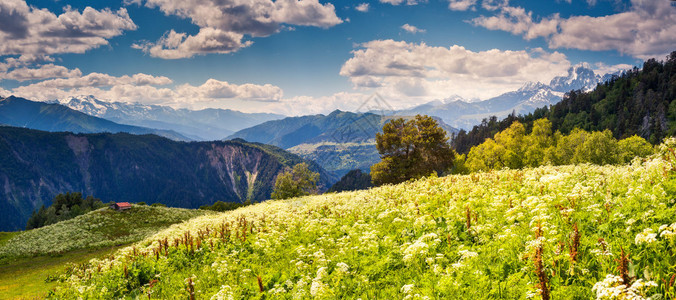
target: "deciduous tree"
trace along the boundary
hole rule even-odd
[[[272,199],[284,199],[308,195],[317,193],[317,183],[319,179],[319,173],[313,172],[311,171],[306,163],[301,163],[296,165],[291,169],[279,174],[276,179],[274,190],[271,196]]]
[[[371,167],[371,173],[374,184],[378,185],[392,183],[399,183],[414,178],[418,178],[434,173],[445,173],[452,167],[455,153],[449,145],[445,130],[440,127],[437,121],[428,116],[417,115],[414,119],[407,120],[402,118],[392,119],[383,126],[383,132],[376,135],[376,146],[381,156],[381,161]]]

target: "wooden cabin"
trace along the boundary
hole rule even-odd
[[[131,209],[131,204],[127,202],[118,202],[110,205],[110,208],[119,211],[128,210],[126,209]]]

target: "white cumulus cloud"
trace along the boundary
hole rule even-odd
[[[474,98],[484,99],[517,89],[525,82],[532,81],[548,82],[554,77],[565,73],[570,64],[565,55],[558,52],[549,53],[541,49],[536,49],[529,51],[508,51],[496,49],[476,52],[457,45],[449,47],[439,47],[429,46],[424,43],[408,43],[403,41],[385,40],[376,40],[360,45],[359,49],[353,51],[353,56],[343,64],[339,74],[348,77],[357,88],[373,88],[390,98],[407,97],[414,101],[418,99],[442,99],[450,95],[457,94],[467,99]]]
[[[278,101],[283,95],[282,89],[271,84],[259,85],[249,83],[240,85],[232,84],[225,81],[221,81],[213,79],[209,79],[203,84],[199,86],[194,86],[187,84],[177,87],[176,92],[183,98],[210,99],[220,99],[237,98],[249,100],[264,101]]]
[[[474,9],[474,6],[477,2],[477,0],[449,0],[449,9],[457,11],[465,11],[469,9]]]
[[[199,33],[193,36],[171,30],[156,42],[149,42],[137,43],[133,47],[144,51],[154,57],[169,59],[185,58],[201,54],[234,52],[253,43],[244,40],[245,35],[253,37],[265,37],[280,31],[288,25],[309,26],[328,28],[344,22],[335,13],[335,7],[330,3],[322,4],[317,0],[211,0],[133,0],[126,3],[143,4],[150,8],[157,8],[165,14],[188,19],[200,28]]]
[[[42,65],[36,68],[28,68],[26,67],[16,68],[4,74],[0,73],[0,79],[8,79],[20,81],[34,80],[38,80],[52,78],[75,77],[80,77],[82,74],[78,68],[71,70],[65,67],[52,64],[45,64],[47,65]]]
[[[671,6],[670,1],[656,1],[632,0],[630,8],[626,11],[605,16],[594,17],[590,16],[572,16],[568,18],[562,18],[557,14],[536,21],[531,12],[527,12],[522,7],[502,6],[496,16],[481,16],[470,21],[475,25],[494,30],[503,30],[528,39],[543,37],[547,40],[549,48],[555,49],[562,48],[598,51],[613,50],[642,59],[653,57],[663,58],[667,54],[671,52],[676,44],[676,17],[675,8]]]
[[[172,83],[171,79],[163,76],[154,76],[141,73],[135,74],[131,76],[127,75],[120,76],[118,77],[106,74],[94,72],[83,76],[68,78],[49,79],[26,86],[29,89],[36,87],[37,88],[48,88],[67,89],[89,87],[106,87],[118,85],[134,85],[138,86],[149,85],[166,85]]]
[[[69,78],[56,78],[14,88],[10,91],[6,90],[0,91],[0,96],[14,95],[33,100],[46,101],[84,95],[92,95],[97,98],[106,101],[136,102],[148,104],[159,104],[177,107],[203,108],[208,107],[221,107],[233,105],[251,106],[250,101],[265,102],[275,102],[281,100],[283,96],[282,88],[269,84],[260,85],[248,83],[237,84],[211,79],[200,85],[183,84],[173,87],[162,87],[173,83],[171,79],[163,76],[157,76],[141,73],[131,75],[116,76],[100,73],[91,73],[84,76]]]
[[[192,57],[197,54],[214,53],[228,53],[237,51],[242,48],[249,46],[253,42],[249,41],[242,41],[243,35],[232,32],[227,32],[211,28],[201,28],[197,35],[191,36],[184,33],[178,33],[173,30],[167,33],[155,43],[146,42],[132,45],[133,48],[140,49],[154,57],[166,59],[176,59]]]
[[[416,5],[421,3],[425,3],[428,1],[426,0],[380,0],[381,3],[385,3],[393,5],[398,5],[402,4],[411,5]]]
[[[413,34],[418,33],[422,33],[426,32],[426,30],[418,28],[415,26],[409,24],[405,24],[401,26],[402,29],[408,32]]]
[[[356,10],[362,12],[368,12],[370,7],[369,3],[362,3],[356,6],[355,7]]]
[[[24,0],[2,0],[0,4],[0,55],[45,55],[63,53],[83,53],[88,50],[108,44],[108,39],[120,35],[126,30],[134,30],[138,27],[130,18],[125,8],[113,12],[109,9],[97,10],[87,6],[81,13],[66,5],[63,13],[58,16],[46,9],[41,9],[28,5]]]

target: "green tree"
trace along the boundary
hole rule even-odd
[[[612,136],[612,132],[608,130],[601,131],[591,132],[582,145],[579,146],[576,150],[573,158],[573,162],[578,163],[583,163],[587,162],[599,165],[614,164],[618,163],[619,154],[618,151],[617,140]]]
[[[555,159],[554,163],[557,165],[564,165],[573,163],[573,159],[575,155],[576,151],[585,141],[590,134],[586,131],[578,128],[574,128],[570,134],[565,136],[557,131],[556,136],[558,136],[555,154]]]
[[[372,186],[372,182],[370,174],[366,173],[359,169],[355,169],[350,171],[346,174],[327,191],[330,192],[336,192],[349,191],[362,190],[367,189]]]
[[[381,156],[381,161],[371,167],[372,180],[375,185],[379,185],[391,183],[396,184],[414,178],[418,178],[434,173],[446,173],[452,166],[455,153],[450,147],[446,133],[439,125],[437,121],[428,116],[417,115],[414,119],[407,120],[400,118],[391,120],[383,126],[383,133],[376,133],[376,146]]]
[[[523,155],[526,148],[525,141],[525,127],[519,122],[514,122],[510,127],[500,132],[495,135],[495,142],[504,148],[501,160],[504,165],[502,166],[514,169],[522,168],[525,163]]]
[[[26,229],[33,229],[56,223],[57,222],[67,220],[105,206],[99,199],[90,196],[83,198],[81,193],[66,193],[64,194],[58,194],[54,199],[51,206],[45,209],[44,204],[36,213],[34,210],[27,223]]]
[[[467,156],[466,163],[467,168],[472,172],[485,171],[492,169],[500,169],[506,166],[503,159],[505,155],[506,149],[501,145],[495,142],[495,140],[488,138],[485,142],[477,146],[472,147]]]
[[[618,142],[620,162],[623,163],[627,163],[631,162],[634,157],[646,157],[654,153],[654,148],[649,142],[642,138],[636,135],[626,138]]]
[[[524,167],[524,159],[523,154],[525,150],[525,127],[519,122],[514,122],[506,129],[494,135],[494,139],[488,139],[483,143],[472,148],[467,156],[467,168],[472,171],[484,171],[492,169],[510,168],[515,169]]]
[[[296,165],[291,169],[279,174],[276,179],[274,190],[271,196],[272,199],[284,199],[308,195],[317,193],[317,183],[319,179],[319,173],[311,171],[306,163],[301,163]]]
[[[547,163],[551,159],[549,153],[553,152],[554,140],[552,132],[552,126],[549,120],[543,118],[535,121],[534,120],[532,132],[526,137],[525,149],[526,147],[524,165],[535,167]]]

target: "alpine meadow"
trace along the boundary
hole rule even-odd
[[[108,300],[383,299],[424,300],[450,299],[601,300],[676,300],[676,0],[138,0],[77,1],[0,0],[0,299]]]
[[[676,140],[671,139],[660,145],[658,154],[623,166],[576,165],[495,171],[440,177],[433,176],[410,182],[362,191],[269,201],[226,213],[199,217],[171,227],[110,256],[72,267],[59,278],[64,282],[54,291],[53,298],[176,298],[207,299],[274,298],[451,299],[507,299],[541,297],[547,299],[655,299],[656,294],[667,300],[676,296],[676,289],[673,285],[676,237],[675,208],[676,184]]]

